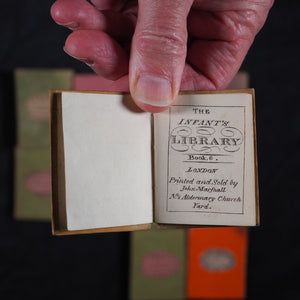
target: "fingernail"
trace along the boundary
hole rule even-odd
[[[73,58],[81,61],[85,63],[89,66],[93,66],[95,63],[94,61],[88,58],[81,57],[77,57],[71,54],[67,51],[65,47],[63,47],[64,52]]]
[[[136,84],[134,95],[135,99],[145,104],[158,107],[166,107],[170,105],[173,101],[172,96],[172,89],[170,81],[163,78],[150,75],[143,75],[139,77],[139,78]]]

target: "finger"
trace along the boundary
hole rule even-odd
[[[178,93],[186,57],[186,47],[187,39],[186,20],[192,1],[170,0],[140,0],[139,5],[138,20],[132,44],[129,75],[130,89],[133,98],[139,107],[145,110],[154,111],[162,111],[172,104]]]
[[[190,46],[187,56],[187,60],[197,73],[204,76],[211,84],[211,89],[225,89],[239,69],[243,61],[245,56],[248,51],[253,39],[249,38],[249,40],[241,39],[232,42],[218,41],[201,41],[203,40],[194,41]],[[198,89],[202,83],[200,81],[201,77],[194,79],[194,85],[195,89]]]
[[[250,0],[245,1],[227,0],[216,0],[212,1],[202,0],[195,0],[193,4],[191,12],[188,18],[188,25],[189,33],[199,38],[212,39],[217,39],[229,41],[232,41],[239,38],[247,38],[247,35],[256,35],[265,23],[269,11],[274,3],[274,0],[264,0],[260,1]]]
[[[120,41],[129,40],[133,34],[136,18],[131,14],[124,14],[112,11],[101,12],[96,8],[84,0],[58,0],[53,5],[51,9],[51,14],[54,20],[59,24],[67,27],[72,30],[88,29],[91,30],[100,30],[105,32]]]
[[[85,0],[58,0],[51,6],[51,15],[55,22],[59,24],[67,27],[73,30],[82,29],[99,29],[103,27],[103,17],[101,17],[101,13],[93,6]]]
[[[212,12],[197,10],[192,10],[188,17],[188,30],[191,35],[197,38],[214,40],[233,41],[239,38],[246,38],[250,35],[255,35],[261,28],[267,16],[266,11],[263,15],[255,11],[243,11],[245,10],[237,11],[234,10],[230,11],[220,11]]]
[[[245,19],[246,18],[242,18],[240,14],[236,12],[215,12],[215,13],[196,10],[194,10],[189,13],[187,25],[189,34],[197,38],[204,39],[213,40],[217,40],[230,41],[234,40],[241,35],[243,31],[247,31],[247,28],[244,23]]]
[[[124,7],[126,0],[91,0],[91,1],[95,6],[96,7],[100,10],[110,10],[119,11]]]
[[[113,81],[109,89],[111,91],[125,92],[129,92],[129,88],[128,75],[126,75],[115,81]]]
[[[103,11],[102,13],[104,22],[102,30],[104,31],[119,41],[127,41],[131,39],[133,35],[135,27],[136,22],[136,18],[134,15],[130,14],[125,14],[117,12],[111,11]]]
[[[115,80],[128,73],[128,56],[121,46],[109,36],[103,32],[91,30],[80,30],[72,33],[67,39],[65,45],[65,50],[68,54],[77,59],[84,62],[94,70],[99,75],[107,79]]]
[[[239,11],[243,10],[252,11],[262,12],[263,11],[267,11],[271,8],[274,3],[274,0],[260,0],[262,1],[251,0],[243,1],[229,0],[223,1],[225,0],[216,0],[212,1],[202,0],[195,0],[193,4],[193,8],[199,9],[207,11]]]
[[[213,82],[198,70],[195,70],[191,65],[187,64],[186,64],[183,72],[180,90],[185,91],[206,90],[214,90],[217,88],[216,87]]]

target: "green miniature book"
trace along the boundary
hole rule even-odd
[[[51,217],[51,200],[50,147],[49,112],[50,108],[49,101],[49,93],[51,89],[70,89],[72,86],[73,71],[65,69],[17,69],[14,74],[15,84],[17,132],[17,148],[15,152],[15,188],[14,211],[14,218],[21,220],[41,220],[50,221]]]
[[[15,192],[14,218],[21,220],[42,220],[47,221],[51,219],[51,183],[50,160],[50,148],[46,147],[41,149],[23,149],[19,148],[15,150]]]
[[[186,231],[183,229],[170,229],[162,230],[158,229],[153,225],[151,231],[136,231],[131,234],[130,288],[129,294],[129,299],[134,300],[144,300],[185,299],[185,288],[186,252]]]
[[[52,89],[71,89],[73,73],[71,70],[61,69],[20,69],[15,72],[16,105],[17,113],[17,145],[23,148],[32,148],[50,146],[49,123],[49,91]]]

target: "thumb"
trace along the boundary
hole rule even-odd
[[[136,28],[132,43],[129,71],[129,81],[131,94],[136,104],[144,110],[155,112],[163,111],[173,103],[179,91],[181,80],[186,58],[187,38],[187,30],[186,19],[193,1],[189,0],[139,0],[139,8]]]

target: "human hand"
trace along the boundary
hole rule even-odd
[[[111,89],[119,91],[126,91],[130,90],[132,97],[138,106],[144,110],[155,112],[163,111],[173,103],[180,89],[185,90],[209,90],[226,88],[240,67],[256,35],[262,27],[273,4],[274,0],[263,0],[259,1],[249,0],[101,0],[91,0],[93,5],[85,0],[56,0],[51,9],[51,14],[54,20],[59,24],[67,27],[74,31],[67,39],[65,45],[65,51],[70,55],[88,64],[96,73],[105,78],[114,80]]]

